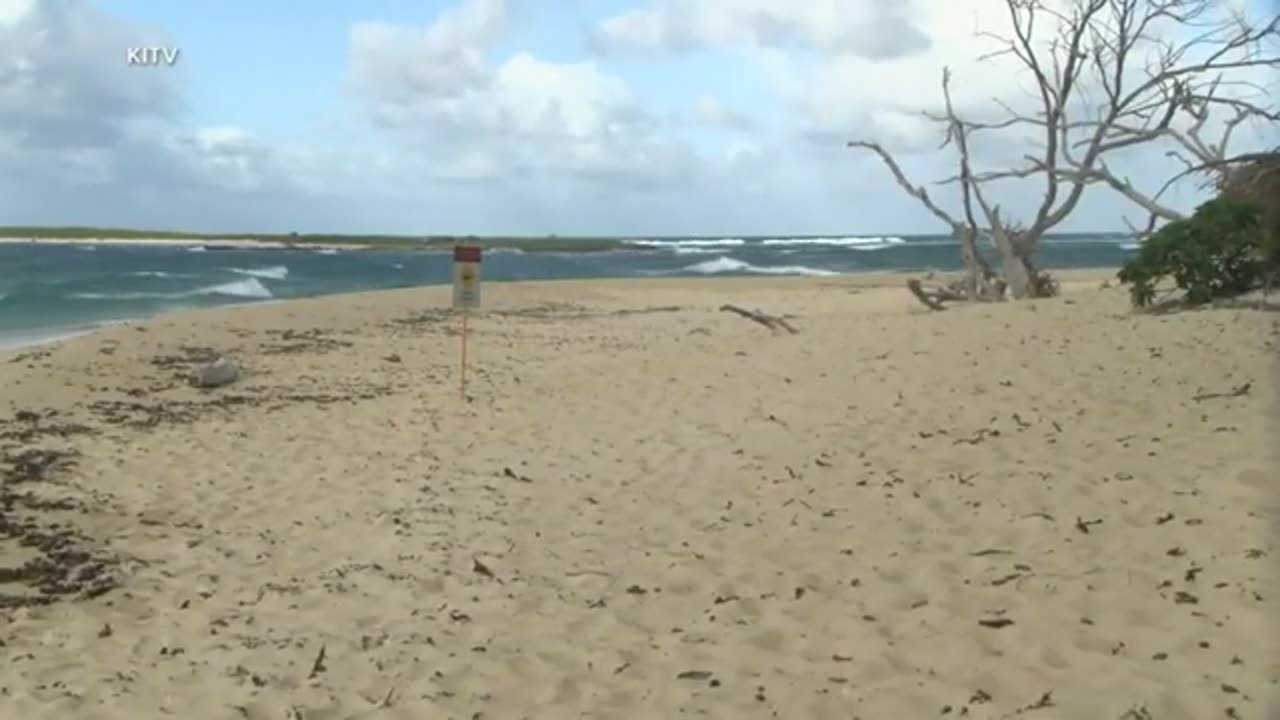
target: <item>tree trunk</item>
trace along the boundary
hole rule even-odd
[[[966,273],[964,286],[970,300],[1000,300],[1001,291],[992,285],[996,275],[979,251],[977,244],[977,229],[971,225],[960,229],[957,233],[962,253],[962,258]]]
[[[1004,278],[1012,299],[1023,299],[1039,295],[1036,270],[1029,260],[1029,254],[1024,242],[1017,232],[1012,232],[997,223],[992,229],[992,239],[1000,255]]]

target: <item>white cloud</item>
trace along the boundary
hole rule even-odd
[[[30,15],[35,5],[36,0],[0,0],[0,27],[5,27],[14,25],[20,20]]]
[[[490,72],[486,62],[486,51],[505,31],[507,23],[504,3],[500,0],[469,0],[461,5],[446,11],[431,25],[422,29],[405,28],[378,22],[362,22],[353,26],[350,37],[351,79],[356,88],[374,91],[374,98],[394,107],[411,101],[444,105],[464,99],[468,92],[486,81]]]
[[[772,0],[655,0],[601,22],[591,37],[603,53],[677,56],[693,50],[716,49],[733,52],[758,69],[759,75],[787,110],[796,135],[818,148],[829,149],[812,160],[818,164],[830,162],[831,150],[849,139],[872,139],[891,149],[921,183],[954,174],[954,150],[937,152],[944,128],[922,113],[941,113],[944,104],[940,84],[943,67],[952,69],[952,97],[960,116],[979,122],[1007,118],[1001,103],[1032,116],[1039,102],[1029,70],[1011,54],[991,54],[1004,46],[1000,39],[1014,36],[1006,0],[915,0],[894,5],[865,0],[800,4]],[[972,144],[979,168],[1001,169],[1021,165],[1025,154],[1038,152],[1039,131],[1026,127],[975,137]],[[1163,155],[1168,144],[1148,146],[1112,157],[1110,166],[1131,175],[1139,186],[1154,190],[1179,167]],[[1024,208],[1036,201],[1042,182],[1002,183],[1000,198],[1007,208]],[[1134,209],[1103,192],[1092,192],[1080,215]],[[1172,20],[1148,27],[1148,34],[1164,42],[1179,42],[1188,32]],[[1080,97],[1094,99],[1095,105],[1077,108],[1076,118],[1092,117],[1101,94],[1096,79],[1087,75],[1080,85]],[[1155,42],[1146,44],[1130,66],[1127,88],[1135,87],[1144,77],[1146,54],[1159,50]],[[1231,79],[1275,87],[1274,68],[1236,72]],[[878,160],[869,156],[853,162],[841,160],[893,186]],[[1053,29],[1047,15],[1041,15],[1036,35],[1038,50],[1047,58]],[[1254,124],[1251,137],[1237,136],[1243,147],[1265,144]],[[1206,128],[1206,137],[1214,137],[1224,116],[1218,115]],[[1070,0],[1052,0],[1061,12],[1070,12]],[[1194,202],[1194,194],[1183,193],[1181,205]],[[1269,136],[1272,143],[1280,139],[1272,123]],[[1191,121],[1183,116],[1176,125],[1185,128]],[[1238,11],[1247,4],[1240,0],[1231,8]]]
[[[591,38],[602,49],[656,52],[683,51],[710,48],[808,48],[855,53],[867,57],[889,57],[920,51],[929,45],[929,39],[914,26],[914,8],[910,2],[890,3],[865,0],[811,0],[802,3],[783,0],[659,0],[651,5],[619,14],[601,22]]]
[[[895,148],[914,177],[924,182],[953,173],[954,158],[936,150],[940,130],[919,112],[940,107],[939,75],[944,65],[954,68],[957,105],[972,117],[992,114],[994,96],[1025,105],[1025,79],[1008,60],[978,62],[991,45],[974,31],[1002,29],[1004,0],[914,0],[897,4],[857,0],[657,0],[604,20],[589,33],[597,55],[553,61],[521,47],[521,21],[503,0],[462,0],[423,27],[376,22],[353,23],[347,48],[346,101],[368,125],[357,139],[311,145],[265,142],[249,127],[228,127],[221,118],[202,118],[206,127],[183,122],[190,89],[181,68],[140,70],[124,64],[123,47],[162,41],[165,34],[106,18],[85,0],[0,1],[0,222],[68,222],[275,229],[570,233],[927,231],[937,228],[873,159],[844,149],[845,139],[868,136]],[[621,59],[634,68],[658,59],[696,99],[673,110],[669,98],[641,94],[623,78]],[[723,88],[719,77],[685,74],[681,64],[695,51],[735,62],[754,79],[754,87]],[[1126,202],[1097,192],[1081,213],[1081,227],[1114,227]],[[1027,147],[1006,135],[977,142],[982,161],[996,167],[1016,160]],[[1026,208],[1040,187],[1024,183],[1001,195],[1008,208]],[[1127,159],[1132,172],[1158,180],[1148,154]]]
[[[703,95],[697,99],[694,109],[696,119],[701,125],[715,129],[740,132],[749,132],[756,129],[756,124],[749,115],[734,108],[726,106],[722,101],[712,95]]]
[[[349,70],[352,88],[365,103],[375,123],[434,158],[439,180],[547,174],[567,180],[610,178],[622,184],[650,185],[679,170],[687,158],[679,144],[661,136],[661,121],[645,109],[622,80],[603,71],[594,61],[551,63],[521,51],[493,68],[483,62],[490,45],[498,39],[495,26],[476,22],[444,33],[438,24],[416,31],[362,25],[354,28]],[[443,66],[425,70],[423,58],[448,57]]]
[[[0,53],[0,131],[18,138],[25,144],[46,147],[97,147],[126,132],[129,125],[141,120],[171,117],[181,108],[178,73],[146,73],[125,65],[125,49],[145,37],[139,30],[105,19],[78,3],[67,0],[50,0],[43,4],[6,5],[0,15]]]

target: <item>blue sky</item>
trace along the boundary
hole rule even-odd
[[[956,105],[971,116],[991,115],[994,97],[1025,105],[1025,77],[1008,66],[975,61],[985,47],[972,31],[1004,16],[1000,0],[907,0],[894,6],[865,0],[682,0],[374,0],[301,3],[224,0],[215,3],[135,0],[0,0],[0,62],[20,70],[0,77],[0,169],[27,182],[0,189],[0,223],[175,225],[205,230],[298,229],[358,231],[673,234],[936,232],[946,228],[903,191],[876,157],[844,148],[846,139],[874,139],[890,150],[915,182],[931,183],[953,172],[955,156],[937,149],[940,131],[919,116],[938,105],[937,76],[944,65],[956,70]],[[1103,188],[1090,189],[1062,230],[1112,230],[1145,218],[1132,201]],[[1107,161],[1149,194],[1175,169],[1168,138]],[[975,140],[976,165],[1004,168],[1032,149],[1025,133]],[[174,68],[124,68],[126,46],[177,46],[182,56]],[[993,186],[992,197],[1014,215],[1029,216],[1040,193],[1038,182]],[[1186,211],[1204,196],[1184,185],[1160,200],[1169,210]],[[1275,141],[1274,126],[1237,135],[1237,150]],[[942,186],[930,192],[955,211],[955,195]]]
[[[241,125],[271,139],[328,140],[337,126],[347,131],[360,127],[350,116],[343,85],[351,26],[356,21],[377,21],[408,27],[425,27],[456,3],[446,0],[363,0],[358,3],[315,2],[303,13],[290,3],[230,0],[215,3],[175,2],[163,0],[94,0],[103,11],[153,29],[156,45],[176,45],[182,52],[183,71],[189,75],[190,121],[200,125]],[[678,58],[661,59],[595,58],[608,72],[618,75],[656,108],[670,113],[691,106],[712,84],[720,97],[737,107],[749,107],[766,117],[777,115],[747,68],[728,54],[698,52]],[[585,31],[602,20],[637,4],[615,0],[584,3],[571,0],[539,0],[523,2],[515,11],[521,30],[494,47],[489,56],[497,64],[522,51],[552,62],[578,62],[589,56]],[[715,139],[694,133],[690,136],[706,143]]]
[[[95,4],[108,14],[130,20],[149,30],[138,39],[181,49],[181,69],[188,77],[189,122],[199,125],[232,125],[246,127],[267,138],[331,140],[334,125],[344,121],[343,80],[348,39],[353,20],[365,16],[408,25],[425,25],[449,4],[445,2],[408,3],[391,0],[366,0],[359,3],[360,15],[353,14],[354,3],[316,2],[300,13],[298,3],[228,0],[212,3],[153,0],[95,0]]]

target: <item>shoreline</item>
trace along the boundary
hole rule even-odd
[[[622,249],[634,251],[658,252],[661,248],[657,245],[633,242],[626,238],[506,238],[498,237],[450,238],[430,237],[419,239],[397,237],[356,241],[326,240],[300,237],[296,239],[262,239],[243,237],[43,237],[10,237],[0,237],[0,245],[21,246],[91,246],[201,248],[212,251],[250,250],[315,251],[387,251],[444,253],[459,245],[478,245],[491,252],[518,250],[522,252],[597,252]]]
[[[563,287],[569,291],[596,286],[603,290],[616,283],[620,288],[669,287],[676,290],[703,284],[731,289],[734,284],[758,287],[808,285],[816,286],[836,285],[854,290],[902,288],[905,277],[930,277],[932,281],[945,281],[962,275],[955,272],[927,273],[903,270],[878,270],[823,277],[797,275],[793,276],[676,277],[670,278],[591,278],[544,280],[486,281],[486,288],[510,287],[514,290]],[[118,326],[134,326],[195,313],[205,313],[268,305],[289,305],[324,299],[347,300],[355,302],[385,293],[401,293],[417,291],[440,292],[450,288],[448,282],[401,288],[361,290],[282,299],[247,300],[197,308],[186,308],[164,311],[143,317],[125,318],[84,325],[26,329],[10,333],[0,330],[0,357],[27,349],[46,346],[100,333]],[[1103,281],[1114,282],[1116,268],[1062,270],[1054,273],[1063,285],[1063,294],[1099,285]],[[12,338],[30,338],[20,342]],[[484,314],[484,306],[477,313]]]
[[[136,325],[170,314],[184,312],[184,310],[176,310],[171,313],[162,313],[146,317],[125,318],[82,325],[27,329],[15,331],[0,331],[0,359],[7,353],[19,353],[25,350],[54,344],[92,335],[112,328]],[[246,303],[237,303],[226,307],[240,306]]]
[[[89,328],[80,330],[55,330],[51,328],[47,333],[41,330],[16,332],[9,334],[0,332],[0,358],[4,357],[6,353],[15,353],[93,334],[112,326],[108,324],[100,327]],[[117,324],[126,325],[134,321],[122,321]]]

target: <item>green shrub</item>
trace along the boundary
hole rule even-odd
[[[1237,296],[1261,286],[1269,264],[1273,269],[1280,255],[1274,239],[1265,240],[1261,222],[1262,210],[1255,204],[1220,197],[1202,204],[1190,218],[1169,223],[1146,239],[1137,255],[1124,265],[1118,275],[1120,281],[1129,285],[1133,305],[1140,307],[1151,305],[1155,298],[1157,284],[1170,277],[1189,305],[1200,305],[1221,298]]]
[[[1263,266],[1264,283],[1268,289],[1280,282],[1280,224],[1274,224],[1269,227],[1264,227],[1262,231],[1261,252]]]

